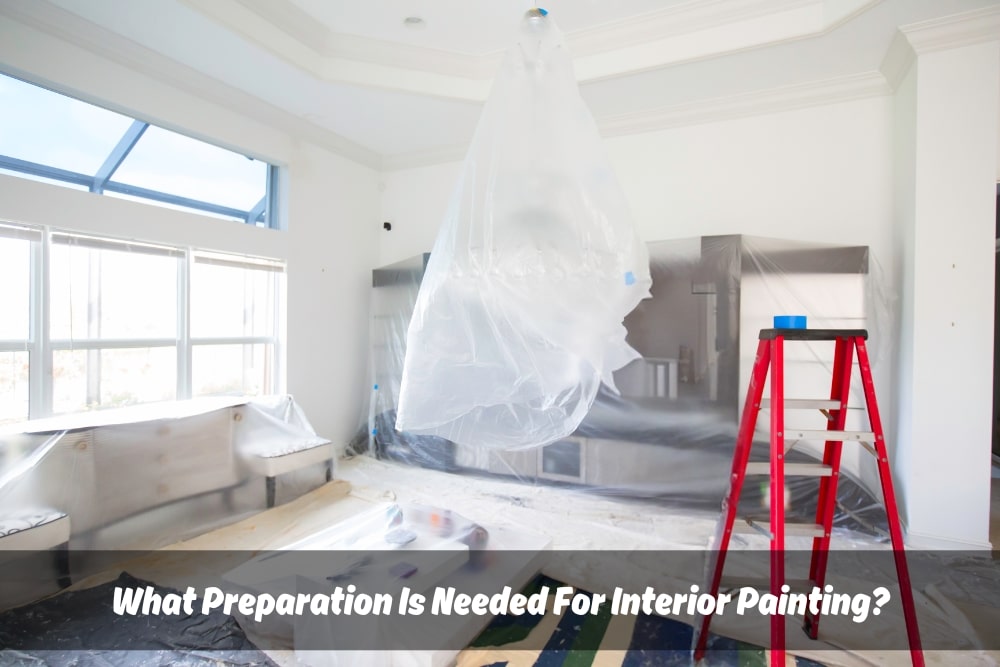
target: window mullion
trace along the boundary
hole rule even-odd
[[[279,329],[284,321],[282,316],[285,273],[273,273],[269,282],[270,292],[270,302],[272,310],[272,323],[270,333],[274,340],[271,350],[272,375],[269,390],[272,394],[283,393],[285,390],[283,369],[284,359],[284,332]]]
[[[274,165],[268,164],[267,171],[264,201],[264,218],[265,226],[271,229],[278,229],[278,222],[276,213],[277,195],[278,189],[277,182],[279,171]]]
[[[87,333],[88,339],[99,340],[101,336],[102,301],[101,268],[102,264],[100,253],[90,250],[88,256]],[[88,406],[101,404],[101,368],[102,362],[100,349],[91,349],[86,352],[87,362],[87,389],[86,402]]]
[[[182,400],[192,398],[192,350],[190,324],[190,303],[191,291],[190,287],[193,258],[192,248],[187,248],[184,255],[179,261],[177,311],[178,342],[177,347],[177,398]]]
[[[256,225],[257,218],[258,218],[263,214],[266,209],[267,199],[267,194],[247,213],[246,223],[252,225]]]
[[[0,72],[0,84],[6,106],[30,108],[38,112],[18,123],[19,142],[4,142],[3,151],[11,154],[0,154],[0,170],[53,182],[57,185],[81,186],[97,194],[111,193],[153,204],[255,224],[261,216],[270,227],[277,228],[270,207],[279,170],[264,159],[198,139],[120,114]],[[59,139],[61,151],[46,150],[54,139],[51,125],[69,130]]]
[[[50,298],[49,269],[51,234],[50,229],[44,228],[41,240],[32,243],[31,261],[30,312],[29,374],[29,418],[34,419],[46,417],[52,414],[52,362],[50,342],[49,306]]]
[[[102,195],[105,185],[134,147],[149,125],[143,121],[133,120],[131,125],[119,140],[95,175],[91,191]]]

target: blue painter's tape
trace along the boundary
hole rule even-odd
[[[373,429],[372,431],[372,435],[377,435],[378,431],[377,429]]]
[[[774,328],[779,329],[807,329],[807,320],[806,316],[796,315],[791,316],[787,315],[782,316],[774,316]]]
[[[635,284],[636,280],[633,272],[629,271],[625,273],[625,284],[628,286]]]
[[[547,16],[549,12],[546,9],[542,8],[538,7],[540,8],[537,8],[539,12],[542,16]]]
[[[374,384],[373,388],[374,390],[378,390],[379,387],[378,384]]]

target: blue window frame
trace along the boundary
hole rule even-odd
[[[133,200],[187,210],[262,227],[279,228],[275,204],[277,167],[266,162],[98,107],[0,73],[0,172]]]

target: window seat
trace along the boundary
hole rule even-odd
[[[334,450],[331,440],[318,436],[290,395],[263,398],[227,397],[174,402],[87,413],[23,423],[0,431],[0,550],[52,548],[77,538],[83,539],[164,506],[214,494],[223,498],[222,515],[238,518],[241,512],[259,509],[261,494],[270,508],[274,503],[276,477],[324,463],[326,479],[332,479]],[[177,510],[160,529],[167,540],[198,532],[199,510]],[[251,482],[265,476],[264,495]]]

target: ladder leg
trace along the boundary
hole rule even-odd
[[[818,498],[815,523],[824,527],[823,537],[814,537],[810,564],[809,579],[822,590],[825,583],[831,533],[836,502],[842,446],[842,441],[829,441],[825,442],[823,463],[831,468],[831,476],[820,478]],[[827,425],[828,430],[841,431],[845,429],[854,351],[854,338],[836,338],[832,381],[830,399],[840,401],[840,407],[830,412]],[[811,638],[817,639],[820,616],[806,611],[803,628]]]
[[[771,432],[770,445],[770,528],[771,535],[770,550],[770,591],[772,595],[780,596],[785,582],[784,569],[785,530],[784,491],[784,398],[783,375],[783,336],[777,336],[771,342],[771,375],[770,380],[771,398],[770,421]],[[785,617],[780,614],[773,614],[771,618],[771,665],[781,667],[785,666]]]
[[[770,360],[770,348],[768,341],[760,340],[738,432],[729,482],[729,489],[722,503],[722,516],[717,526],[706,572],[711,578],[707,587],[710,595],[717,595],[720,587],[725,558],[732,532],[752,445],[754,432]],[[704,658],[712,615],[704,615],[695,630],[692,642],[695,662]]]
[[[877,404],[867,349],[864,339],[857,339],[858,362],[872,431],[875,435],[875,447],[877,454],[879,471],[893,551],[910,648],[912,664],[916,667],[923,667],[924,662],[913,595],[906,558],[904,543],[888,458],[883,429]]]

